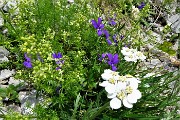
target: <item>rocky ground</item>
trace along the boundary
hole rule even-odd
[[[33,89],[31,90],[26,89],[28,85],[28,84],[23,81],[25,80],[17,80],[13,77],[16,73],[16,71],[12,69],[13,70],[5,69],[0,69],[0,88],[7,88],[12,85],[16,87],[17,87],[17,93],[16,93],[20,102],[16,104],[16,101],[10,100],[7,96],[6,98],[1,100],[2,107],[1,105],[0,107],[5,115],[9,110],[12,110],[18,112],[22,114],[32,114],[32,109],[36,104],[37,103],[42,101],[44,97],[40,97],[36,98],[36,90]],[[161,68],[165,68],[163,69],[171,72],[175,71],[179,68],[180,64],[178,52],[176,56],[171,57],[167,54],[161,51],[156,49],[151,49],[155,47],[154,46],[150,44],[143,49],[149,49],[151,53],[150,54],[150,59],[143,63],[142,62],[142,66],[145,66],[144,69],[148,69],[146,68],[153,69],[154,67]],[[180,2],[178,7],[178,3],[177,1],[170,5],[173,9],[171,9],[170,13],[167,14],[166,12],[162,11],[160,11],[159,16],[160,19],[160,15],[164,19],[166,24],[170,25],[173,32],[168,34],[170,35],[168,36],[179,33],[180,35],[180,13],[175,13],[175,9],[180,6]],[[162,20],[159,19],[150,21],[154,29],[152,34],[156,39],[159,43],[163,43],[162,39],[162,35],[160,34],[163,29],[165,25],[162,25],[161,21]],[[0,64],[4,62],[8,62],[9,61],[8,57],[10,53],[7,49],[2,46],[0,46]],[[8,12],[9,8],[16,5],[16,2],[11,1],[6,3],[4,1],[6,0],[0,0],[0,7],[3,11]],[[8,32],[8,30],[4,28],[3,29],[4,21],[0,13],[0,26],[1,34],[4,34]],[[178,37],[173,44],[173,49],[177,51],[180,44]],[[158,71],[161,70],[159,69],[155,69],[157,70],[153,71],[155,73],[159,72],[160,75],[162,73]],[[158,0],[157,4],[161,4],[161,0]],[[19,84],[23,84],[23,86],[19,87],[18,86]],[[150,76],[154,74],[153,73],[148,75]],[[27,105],[29,106],[31,107],[27,107]],[[13,13],[16,14],[18,13]]]

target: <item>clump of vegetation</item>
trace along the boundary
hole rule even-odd
[[[145,76],[152,70],[146,69],[141,69],[140,64],[148,59],[149,51],[144,49],[149,42],[156,43],[150,33],[153,31],[143,29],[150,26],[146,20],[149,16],[153,15],[150,2],[138,0],[121,0],[109,1],[77,0],[73,3],[69,3],[65,0],[21,0],[17,1],[17,8],[12,8],[12,12],[18,9],[18,14],[14,15],[5,13],[1,10],[3,17],[6,21],[4,26],[8,29],[8,35],[1,35],[2,42],[0,44],[9,49],[14,59],[9,61],[13,64],[12,68],[16,69],[16,78],[25,80],[31,88],[36,89],[38,94],[44,96],[44,102],[36,104],[32,115],[21,115],[17,113],[10,113],[1,116],[7,119],[29,119],[33,118],[42,119],[81,119],[85,120],[102,119],[161,119],[169,117],[174,119],[177,118],[176,111],[178,107],[177,103],[178,99],[177,95],[179,88],[177,84],[180,74],[175,75],[171,72],[164,72],[160,74],[154,73],[153,76]],[[161,45],[156,46],[163,51],[173,55],[175,51],[169,52],[172,46],[169,42],[165,42]],[[168,106],[174,106],[174,110],[169,114],[165,113]],[[165,44],[169,45],[168,50],[164,49]],[[3,92],[0,94],[1,97],[5,97]],[[168,85],[174,81],[174,86]],[[149,36],[149,38],[145,40],[145,36]],[[13,96],[13,99],[17,99],[17,96]]]

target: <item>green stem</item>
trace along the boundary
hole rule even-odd
[[[88,120],[94,120],[98,115],[102,113],[102,110],[103,112],[106,108],[107,110],[107,106],[108,107],[110,103],[108,102],[105,104],[100,108],[99,109],[95,114],[91,116]]]
[[[11,23],[11,20],[10,22],[9,17],[8,19],[2,9],[0,9],[1,14],[2,12],[3,17],[8,23],[11,27],[17,36],[20,38],[20,36],[14,27]]]
[[[5,118],[5,116],[3,112],[1,115],[0,113],[0,118]]]
[[[122,39],[124,40],[127,39],[128,36],[133,32],[137,30],[138,29],[134,29],[132,30],[127,32],[126,36]],[[141,21],[137,21],[133,27],[135,28],[139,23]]]

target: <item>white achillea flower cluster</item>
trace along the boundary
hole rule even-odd
[[[146,58],[146,56],[144,56],[142,52],[138,51],[135,49],[130,49],[127,47],[123,47],[121,51],[121,53],[125,56],[124,59],[129,62],[132,61],[133,62],[137,62],[137,60],[142,60],[143,62]]]
[[[108,93],[107,96],[107,97],[111,99],[110,103],[110,107],[113,109],[118,109],[122,106],[122,102],[124,106],[128,108],[132,108],[134,103],[136,103],[138,99],[142,98],[141,97],[141,93],[138,89],[138,84],[141,82],[138,79],[130,75],[121,76],[116,72],[109,69],[106,69],[102,75],[101,76],[104,80],[101,84],[100,82],[100,86],[105,87],[106,92]]]
[[[132,6],[132,12],[133,16],[135,19],[139,18],[139,11],[140,13],[139,9],[134,6]]]

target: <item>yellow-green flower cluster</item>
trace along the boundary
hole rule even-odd
[[[50,79],[55,79],[61,81],[62,81],[62,78],[59,76],[62,74],[62,70],[57,71],[57,70],[54,69],[52,65],[54,64],[52,63],[43,63],[45,62],[41,63],[40,61],[36,60],[34,64],[35,64],[35,65],[32,72],[33,76],[33,77],[35,80],[35,82],[39,81],[40,79],[40,81],[44,80],[48,78],[48,79],[52,78]]]
[[[38,53],[40,55],[42,59],[46,60],[50,55],[51,57],[52,49],[50,40],[54,37],[54,33],[50,33],[51,30],[48,29],[46,33],[43,38],[37,38],[34,34],[30,36],[25,37],[21,37],[21,39],[23,42],[23,43],[20,47],[21,51],[25,53],[31,54],[32,56],[36,57]]]

